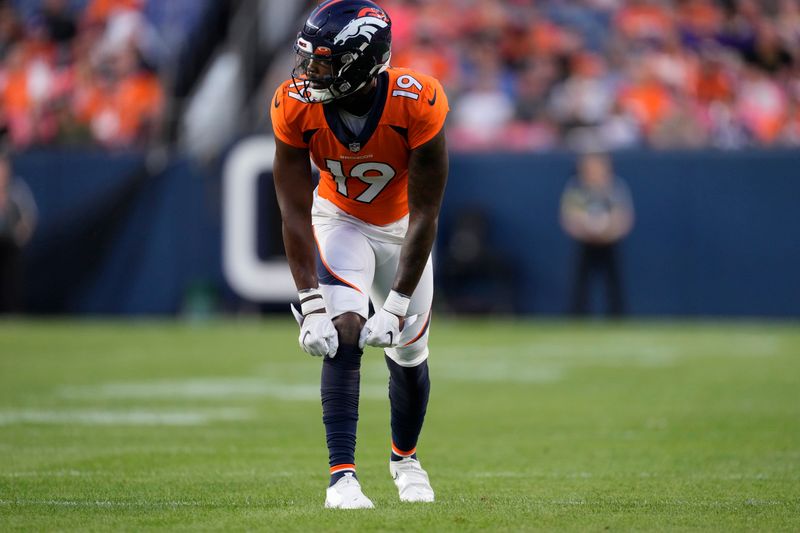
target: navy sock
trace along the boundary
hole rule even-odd
[[[390,455],[390,460],[393,461],[400,461],[407,458],[413,459],[417,459],[417,457],[416,452],[410,455],[399,455],[392,451]]]
[[[330,479],[329,486],[333,486],[337,482],[344,476],[349,475],[356,479],[358,479],[354,470],[341,470],[343,471],[338,471],[331,474]]]
[[[355,463],[354,459],[358,413],[360,378],[360,367],[362,352],[357,345],[340,345],[335,358],[324,357],[321,375],[321,393],[323,416],[329,453],[329,464],[331,468],[331,485],[347,473],[355,474]]]
[[[416,447],[426,412],[430,389],[430,383],[427,360],[414,367],[402,367],[385,355],[386,362],[390,372],[389,389],[391,412],[392,447],[391,460],[396,461],[409,457],[416,459]]]

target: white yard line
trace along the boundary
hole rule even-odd
[[[265,397],[288,401],[320,401],[320,383],[278,383],[266,379],[254,378],[204,378],[198,379],[108,383],[95,386],[76,386],[64,387],[58,390],[58,395],[64,398],[73,399],[100,398],[129,399],[192,399],[211,400]],[[364,385],[362,389],[362,398],[374,399],[387,397],[386,386],[376,386]]]
[[[72,507],[95,508],[166,508],[189,507],[198,507],[210,504],[194,501],[181,501],[131,502],[103,500],[87,501],[80,500],[32,499],[17,499],[15,500],[0,500],[0,505],[11,506],[49,506]]]
[[[34,478],[38,477],[49,478],[72,477],[88,477],[96,475],[96,472],[85,472],[74,470],[59,470],[57,471],[34,471],[12,472],[0,473],[0,477],[13,478]]]
[[[0,426],[23,423],[44,424],[114,425],[149,426],[188,426],[203,425],[214,421],[237,420],[244,420],[252,418],[252,413],[244,409],[191,410],[171,411],[147,410],[121,410],[117,411],[92,409],[46,410],[23,409],[7,410],[0,411]]]

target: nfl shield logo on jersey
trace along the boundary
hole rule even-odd
[[[351,152],[355,153],[359,152],[361,148],[361,144],[358,142],[353,142],[349,144],[349,148]]]

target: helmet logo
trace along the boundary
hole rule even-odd
[[[386,22],[389,22],[387,17],[385,13],[380,10],[373,7],[364,7],[358,12],[357,17],[358,18],[369,16],[375,17],[380,19]]]
[[[331,49],[327,47],[322,46],[318,46],[314,51],[314,55],[323,56],[330,56],[331,54]]]
[[[299,49],[304,51],[305,52],[311,53],[312,51],[312,44],[308,41],[300,37],[297,41],[297,45]]]
[[[386,21],[379,18],[370,13],[369,16],[362,17],[351,20],[334,38],[334,45],[343,44],[350,39],[362,36],[366,38],[367,42],[371,42],[372,36],[381,29],[385,28],[389,25]]]

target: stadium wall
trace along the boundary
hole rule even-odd
[[[27,309],[32,313],[119,314],[171,314],[181,311],[195,292],[211,285],[217,293],[225,287],[220,267],[220,215],[218,178],[185,160],[176,160],[155,171],[151,171],[141,155],[61,152],[35,152],[17,157],[14,162],[15,172],[30,185],[39,209],[39,225],[26,252],[26,279]]]
[[[800,152],[698,152],[676,153],[634,152],[614,155],[615,172],[629,183],[636,211],[635,227],[621,249],[624,286],[630,312],[639,315],[671,315],[800,316]],[[574,245],[559,228],[559,197],[569,176],[573,175],[574,157],[566,155],[496,155],[459,155],[452,158],[446,203],[445,219],[461,208],[476,204],[488,210],[494,225],[492,236],[493,245],[506,251],[520,265],[521,301],[525,312],[558,313],[566,311],[572,277]]]
[[[40,224],[26,253],[28,308],[33,313],[118,314],[175,314],[206,306],[235,309],[241,302],[225,280],[222,267],[222,234],[221,173],[178,158],[154,173],[140,155],[43,151],[16,156],[15,171],[29,183],[40,209]],[[615,171],[630,184],[636,210],[636,227],[620,249],[629,311],[636,315],[800,317],[800,175],[800,152],[757,152],[621,153],[614,156]],[[491,222],[491,246],[515,265],[518,274],[517,309],[524,313],[558,314],[567,310],[574,248],[559,226],[559,201],[563,187],[573,171],[574,158],[565,154],[454,154],[440,231],[445,242],[456,216],[465,209],[481,209]],[[276,209],[261,185],[261,211]],[[260,232],[274,238],[274,229]],[[262,222],[276,219],[262,214]],[[261,257],[268,255],[259,243]]]

